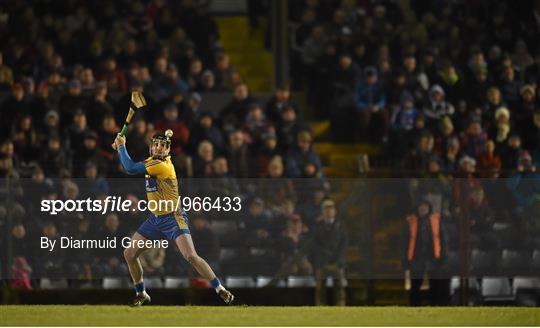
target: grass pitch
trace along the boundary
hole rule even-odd
[[[400,307],[252,307],[234,306],[230,307],[188,306],[148,306],[140,308],[130,308],[126,306],[69,306],[57,305],[51,306],[24,305],[20,306],[0,306],[0,325],[65,326],[79,325],[90,326],[366,326],[405,326],[409,325],[422,326],[504,326],[540,326],[540,308],[492,307],[447,307],[443,308],[431,307],[420,308]]]

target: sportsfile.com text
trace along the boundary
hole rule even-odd
[[[162,211],[190,211],[190,210],[207,212],[211,211],[226,212],[232,211],[239,212],[242,208],[241,197],[219,197],[215,198],[207,197],[179,197],[175,200],[141,200],[134,202],[129,199],[125,199],[120,196],[108,196],[103,199],[99,199],[57,200],[46,199],[41,201],[41,212],[45,212],[52,215],[56,215],[64,211],[69,212],[99,212],[103,214],[110,212],[118,212],[139,211],[143,212],[147,210],[153,211],[157,210]]]

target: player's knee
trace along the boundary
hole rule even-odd
[[[188,262],[193,264],[193,263],[197,261],[198,257],[197,253],[195,252],[191,252],[184,254],[184,257]]]
[[[133,261],[136,257],[135,252],[136,251],[130,248],[126,248],[123,253],[126,261]]]

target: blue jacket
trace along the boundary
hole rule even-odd
[[[540,174],[533,172],[524,172],[515,174],[506,180],[506,184],[508,188],[512,193],[519,207],[520,206],[525,206],[529,205],[533,202],[535,194],[536,196],[540,195]]]
[[[401,130],[409,131],[413,129],[415,125],[415,121],[418,116],[417,108],[413,107],[409,109],[400,108],[392,120],[392,126],[394,129]]]
[[[370,106],[375,105],[382,109],[386,106],[386,98],[381,83],[377,82],[371,85],[367,84],[365,81],[361,81],[356,85],[355,92],[355,103],[357,110],[363,110]]]

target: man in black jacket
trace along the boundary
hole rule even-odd
[[[326,288],[325,284],[326,278],[330,276],[334,279],[334,285],[337,289],[334,294],[334,303],[340,306],[344,306],[346,301],[345,288],[345,255],[347,244],[347,237],[341,226],[341,222],[336,220],[336,211],[334,201],[327,199],[322,204],[322,216],[315,228],[313,233],[312,248],[312,262],[315,268],[315,273],[317,281],[316,290],[316,305],[324,305],[326,298]]]

